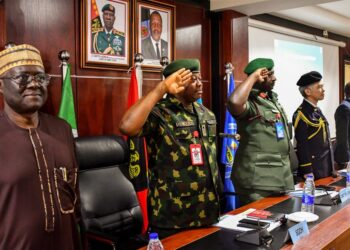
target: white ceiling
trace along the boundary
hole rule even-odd
[[[327,31],[345,36],[350,37],[350,0],[210,0],[210,7],[212,11],[218,11],[231,9],[249,16],[260,14],[269,14],[300,23]]]

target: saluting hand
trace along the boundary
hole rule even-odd
[[[265,80],[268,76],[269,71],[265,68],[260,68],[256,70],[253,74],[257,81],[260,83],[264,82]]]
[[[182,68],[169,76],[164,80],[163,80],[162,84],[165,92],[168,93],[173,94],[177,94],[183,91],[189,83],[190,83],[192,74],[190,70],[185,70],[185,68]]]

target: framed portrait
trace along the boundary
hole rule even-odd
[[[131,37],[130,18],[130,4],[128,0],[82,0],[82,23],[81,27],[82,41],[82,58],[81,63],[83,68],[101,68],[119,70],[124,70],[130,66],[130,55],[131,51],[130,46]]]
[[[171,62],[174,58],[175,30],[175,6],[169,4],[161,3],[154,1],[136,1],[135,14],[136,19],[135,26],[136,48],[136,52],[143,54],[144,60],[142,66],[151,70],[161,69],[160,58],[166,56]]]

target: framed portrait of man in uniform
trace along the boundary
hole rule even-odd
[[[135,21],[136,51],[143,54],[144,60],[142,66],[151,69],[161,69],[160,61],[162,57],[167,57],[170,62],[174,59],[174,38],[175,25],[174,20],[175,10],[175,6],[170,4],[160,3],[157,1],[137,1],[135,11],[136,23]]]
[[[94,68],[123,69],[130,67],[130,48],[129,43],[130,39],[130,5],[128,0],[82,0],[82,67],[85,68]]]

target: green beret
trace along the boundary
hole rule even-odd
[[[301,76],[299,80],[297,82],[297,86],[303,87],[306,86],[310,85],[314,83],[320,82],[322,80],[322,76],[319,72],[315,71],[311,71]]]
[[[188,69],[192,72],[199,72],[200,70],[200,63],[198,59],[180,59],[172,62],[168,65],[166,67],[163,72],[163,74],[166,78],[167,77],[178,70],[182,68]]]
[[[274,63],[272,59],[266,58],[257,58],[248,63],[248,64],[244,70],[244,72],[248,75],[249,75],[256,71],[257,69],[262,68],[267,68],[268,70],[272,70],[274,66]]]
[[[114,6],[111,5],[111,4],[107,4],[103,6],[102,11],[103,12],[107,10],[112,12],[115,13],[115,9]]]

